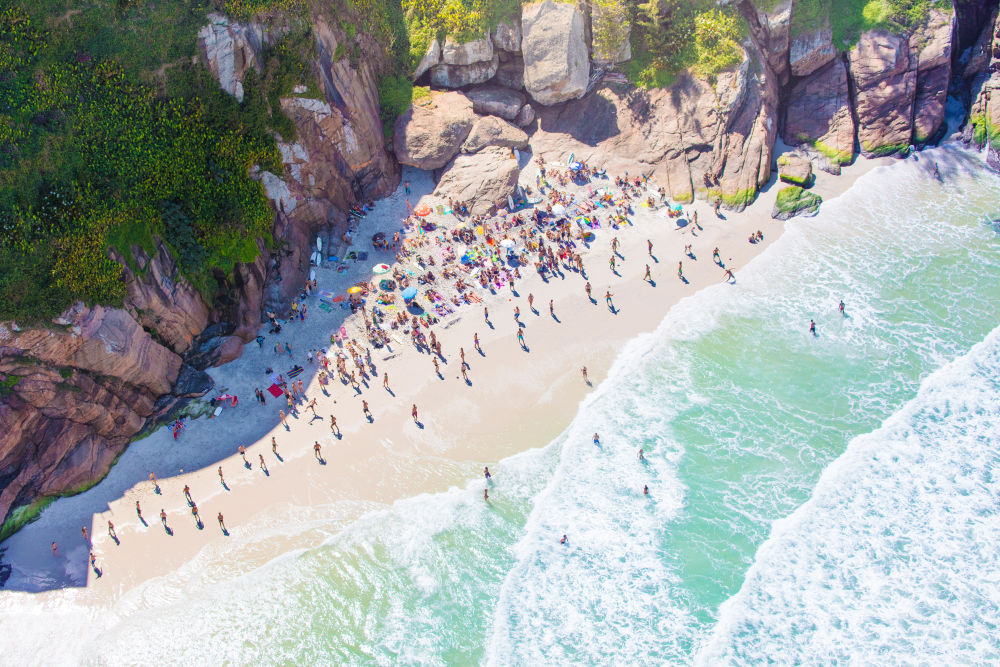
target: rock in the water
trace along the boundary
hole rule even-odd
[[[465,96],[455,91],[432,95],[428,100],[412,106],[396,120],[393,145],[398,161],[403,164],[429,170],[443,167],[457,154],[468,136],[477,118],[471,101]]]
[[[904,37],[876,30],[864,32],[849,53],[849,64],[855,90],[855,108],[858,121],[858,137],[862,151],[867,157],[905,153],[910,143],[913,105],[917,74],[910,66],[909,41]]]
[[[788,186],[778,192],[775,206],[772,212],[772,217],[781,220],[787,220],[797,215],[811,216],[816,214],[822,201],[822,197],[797,186]]]
[[[525,104],[520,111],[514,121],[515,124],[520,127],[525,127],[531,124],[535,120],[536,114],[530,104]]]
[[[441,63],[442,51],[440,43],[437,39],[432,39],[427,51],[418,64],[412,75],[414,80],[418,78],[431,68]]]
[[[463,153],[473,153],[479,151],[488,146],[496,146],[523,149],[528,146],[528,137],[525,132],[506,121],[496,116],[484,116],[476,122],[461,149]]]
[[[805,78],[796,81],[788,94],[783,138],[788,145],[805,144],[823,154],[835,165],[848,164],[853,160],[855,127],[850,106],[847,72],[842,61],[838,59]]]
[[[824,21],[822,26],[815,30],[798,35],[791,39],[789,50],[789,62],[792,75],[797,77],[808,76],[830,62],[837,56],[837,51],[832,44],[832,31],[828,22]]]
[[[516,91],[499,86],[484,86],[465,91],[466,96],[473,102],[473,109],[477,114],[498,116],[509,121],[515,119],[518,113],[524,105],[525,101],[524,95]]]
[[[492,32],[492,40],[495,48],[511,53],[520,52],[522,36],[521,31],[520,21],[515,18],[509,21],[501,21]]]
[[[811,161],[807,157],[789,154],[779,157],[777,161],[779,169],[779,177],[781,181],[787,183],[805,188],[811,187],[814,181]]]
[[[473,215],[485,214],[494,204],[504,201],[515,192],[519,171],[517,161],[512,158],[510,148],[489,147],[475,154],[463,154],[456,157],[443,173],[434,191],[434,195],[446,199],[453,199],[467,204]]]
[[[524,72],[525,89],[537,102],[548,105],[581,97],[586,91],[589,75],[589,57],[585,34],[585,23],[583,15],[574,5],[546,0],[524,6],[522,17]]]

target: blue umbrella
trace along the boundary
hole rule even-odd
[[[569,166],[571,170],[576,171],[581,169],[582,168],[582,164],[578,162],[572,162]]]
[[[402,297],[406,300],[411,300],[416,296],[418,291],[416,287],[411,286],[404,289],[401,293]]]

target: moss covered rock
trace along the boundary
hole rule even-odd
[[[812,216],[816,214],[822,201],[821,197],[798,186],[788,186],[778,192],[775,206],[772,212],[772,217],[781,220],[786,220],[798,215]]]

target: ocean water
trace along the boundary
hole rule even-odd
[[[314,550],[293,552],[250,572],[217,567],[224,554],[203,553],[182,571],[136,588],[108,610],[84,611],[69,593],[38,599],[0,594],[0,655],[18,664],[258,664],[461,665],[859,663],[994,663],[1000,660],[1000,484],[996,467],[1000,453],[1000,228],[1000,179],[984,170],[979,156],[948,146],[867,174],[813,219],[789,221],[785,234],[752,264],[737,271],[738,283],[705,289],[675,307],[655,333],[637,338],[623,350],[608,379],[584,401],[573,423],[550,444],[496,464],[488,506],[481,499],[482,482],[376,509]],[[302,520],[314,525],[338,512],[320,506]],[[817,322],[818,336],[808,335],[809,319]],[[933,159],[944,181],[931,177]]]

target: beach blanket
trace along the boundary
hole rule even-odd
[[[289,369],[288,376],[291,378],[297,377],[299,375],[304,371],[304,368],[300,367],[296,368],[294,368],[290,370]]]
[[[329,313],[332,312],[332,306],[327,303],[323,302],[321,302],[318,307],[325,312]]]
[[[281,396],[283,392],[280,387],[276,384],[272,384],[267,390],[272,396],[276,398]]]

